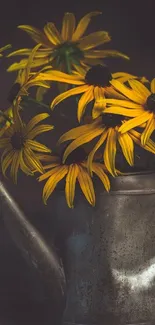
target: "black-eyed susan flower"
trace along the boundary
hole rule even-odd
[[[80,187],[85,197],[89,203],[93,206],[95,205],[95,194],[93,182],[87,170],[87,164],[85,160],[86,154],[83,148],[79,148],[73,152],[66,160],[66,162],[64,165],[61,160],[58,156],[45,157],[41,155],[39,156],[40,160],[47,161],[51,163],[45,166],[44,165],[44,169],[49,170],[39,177],[39,181],[47,180],[44,186],[43,191],[43,200],[45,204],[47,204],[47,200],[54,190],[60,181],[65,178],[65,194],[67,203],[70,208],[74,208],[74,199],[75,195],[76,183],[78,181]],[[100,163],[93,162],[92,167],[93,172],[97,175],[105,187],[106,191],[110,191],[110,184],[109,179],[105,171],[106,169],[104,165]]]
[[[87,167],[88,165],[88,170],[92,175],[92,164],[95,154],[99,148],[103,147],[103,161],[106,168],[112,176],[117,176],[118,172],[115,165],[116,153],[119,145],[126,160],[130,166],[134,166],[134,142],[139,143],[139,139],[140,135],[138,132],[136,133],[132,130],[122,134],[118,132],[119,128],[123,121],[125,117],[119,115],[111,114],[103,114],[102,116],[96,119],[91,123],[84,125],[80,126],[70,130],[63,135],[61,137],[58,143],[59,145],[63,142],[73,140],[68,146],[64,153],[63,158],[63,162],[67,161],[66,160],[73,151],[79,147],[91,141],[96,138],[99,138],[94,147],[88,156]],[[145,149],[155,153],[155,144],[149,139],[147,146],[143,146]]]
[[[76,21],[75,17],[73,13],[65,13],[63,19],[61,32],[58,31],[54,23],[50,22],[45,25],[43,31],[31,26],[27,25],[22,25],[17,27],[28,33],[33,40],[37,43],[41,43],[42,47],[36,54],[34,62],[32,67],[39,67],[48,64],[52,63],[52,66],[66,72],[70,73],[70,68],[74,67],[75,64],[86,64],[90,65],[98,63],[100,58],[111,56],[119,56],[128,59],[127,56],[117,51],[109,50],[93,50],[98,46],[110,41],[111,40],[108,32],[104,31],[100,31],[92,33],[87,36],[84,36],[86,30],[92,18],[97,15],[102,13],[95,11],[87,14],[82,18],[76,26]],[[9,67],[8,71],[12,71],[24,68],[27,62],[27,59],[23,59],[18,63],[14,63]],[[25,48],[12,52],[9,56],[23,55],[25,56],[30,55],[31,49]]]
[[[77,87],[73,87],[67,91],[60,94],[52,101],[51,106],[52,109],[62,101],[70,96],[82,94],[82,95],[78,102],[78,106],[77,113],[78,121],[80,121],[85,111],[87,105],[92,101],[94,101],[93,114],[94,119],[100,115],[100,111],[103,107],[103,104],[100,105],[100,100],[106,96],[112,96],[124,99],[124,97],[111,86],[110,81],[116,78],[122,82],[124,82],[131,78],[136,78],[136,76],[123,72],[119,72],[111,74],[107,66],[105,65],[98,64],[86,70],[78,66],[78,71],[75,71],[73,75],[66,74],[62,72],[54,70],[48,70],[40,74],[40,78],[47,81],[55,81],[64,82],[72,85]]]
[[[107,109],[103,108],[105,113],[120,114],[125,116],[129,118],[129,120],[122,124],[119,129],[119,133],[123,134],[136,127],[140,126],[145,123],[145,126],[141,136],[141,142],[144,146],[148,141],[151,135],[155,129],[155,79],[153,79],[150,84],[150,90],[143,84],[137,80],[128,80],[130,87],[126,86],[122,84],[116,80],[112,80],[111,83],[115,89],[125,96],[125,100],[110,99],[106,99],[102,100],[104,108],[107,104]]]
[[[13,107],[13,124],[8,128],[0,139],[0,148],[4,148],[1,158],[1,166],[4,177],[8,168],[10,165],[10,174],[12,178],[15,183],[17,182],[17,175],[19,168],[28,175],[33,175],[32,170],[36,169],[41,173],[45,172],[44,171],[43,167],[36,154],[37,152],[41,152],[48,153],[52,151],[45,146],[33,139],[41,133],[49,131],[53,129],[52,125],[43,124],[41,125],[36,125],[41,121],[47,118],[49,115],[46,113],[39,114],[35,116],[29,121],[27,125],[24,124],[19,114],[18,106]]]
[[[11,48],[11,44],[9,44],[5,45],[5,46],[0,48],[0,57],[4,56],[3,55],[2,53],[6,50],[10,48]]]
[[[41,80],[41,79],[39,76],[39,72],[35,74],[32,75],[31,72],[31,68],[34,58],[35,55],[40,46],[40,44],[36,46],[35,46],[30,54],[26,65],[24,69],[19,70],[17,77],[13,86],[9,94],[8,99],[12,104],[14,100],[17,100],[19,104],[21,97],[24,96],[28,96],[28,89],[33,86],[38,86],[46,88],[47,88],[51,87],[47,84],[47,82]]]

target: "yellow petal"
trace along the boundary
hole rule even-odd
[[[52,176],[53,175],[54,175],[61,170],[62,166],[62,165],[59,164],[59,165],[53,168],[53,166],[50,168],[52,169],[42,175],[38,178],[39,182],[44,180]]]
[[[121,93],[131,100],[132,100],[137,103],[143,105],[144,103],[144,101],[139,93],[132,90],[117,80],[113,79],[110,82],[116,90],[120,91]]]
[[[57,144],[58,145],[59,145],[64,142],[66,141],[75,139],[80,136],[87,133],[93,129],[95,130],[96,126],[98,121],[95,121],[95,123],[83,125],[81,126],[79,126],[70,130],[61,136]]]
[[[152,113],[150,113],[150,118],[147,122],[146,126],[141,136],[141,141],[142,145],[145,145],[148,141],[151,135],[155,129],[155,123],[154,114]]]
[[[59,170],[49,178],[44,187],[43,192],[43,200],[46,205],[47,200],[54,190],[59,181],[64,178],[68,171],[68,166],[60,166]]]
[[[136,117],[135,117],[121,125],[120,129],[119,127],[119,132],[122,133],[124,133],[138,126],[139,126],[150,119],[150,114],[149,112],[145,112],[140,115]]]
[[[29,148],[35,151],[40,152],[45,152],[49,153],[47,152],[51,153],[51,149],[50,149],[46,146],[34,140],[31,140],[30,139],[26,140],[26,142],[25,147],[28,148]]]
[[[41,102],[42,101],[44,100],[44,96],[47,92],[47,88],[40,86],[37,88],[36,95],[36,100]]]
[[[92,59],[84,57],[82,61],[81,62],[81,63],[83,66],[88,68],[89,67],[90,69],[90,66],[99,65],[97,64],[103,65],[103,60],[101,59]]]
[[[151,92],[144,86],[144,84],[137,80],[129,80],[128,82],[131,88],[140,95],[143,101],[145,102],[148,96],[150,96]]]
[[[49,41],[50,41],[52,45],[58,45],[62,43],[62,39],[61,36],[56,27],[54,24],[49,22],[50,23],[47,23],[44,27],[44,31]]]
[[[92,110],[92,118],[95,119],[99,117],[103,112],[105,108],[105,107],[102,102],[95,102]]]
[[[28,175],[32,176],[33,174],[32,170],[26,165],[24,160],[23,157],[23,152],[21,152],[20,161],[20,167],[23,172],[27,175]]]
[[[151,82],[151,92],[154,93],[155,93],[155,77]]]
[[[108,191],[109,193],[110,187],[110,182],[108,177],[104,171],[104,166],[103,168],[102,164],[98,163],[93,163],[92,168],[93,172],[99,177],[103,184],[107,192]]]
[[[114,79],[118,79],[120,82],[120,78],[123,79],[121,78],[126,78],[123,80],[127,80],[126,81],[130,79],[135,79],[138,77],[136,76],[128,73],[122,72],[116,72],[112,74],[112,76]]]
[[[90,131],[91,132],[87,132],[87,133],[80,136],[76,139],[70,144],[68,146],[64,153],[63,158],[63,163],[65,162],[70,153],[80,146],[84,144],[89,142],[98,136],[103,132],[103,128],[99,128],[99,127],[95,129]]]
[[[135,143],[137,144],[146,150],[152,152],[154,155],[155,153],[155,144],[150,138],[148,141],[146,145],[144,147],[141,143],[141,134],[138,132],[134,130],[130,130],[130,135]]]
[[[75,28],[75,17],[73,13],[70,13],[68,12],[64,14],[62,25],[62,29],[61,34],[63,41],[70,41],[74,32]]]
[[[16,81],[15,79],[15,84],[20,84],[20,87],[17,95],[15,96],[17,97],[19,93],[20,91],[21,93],[21,88],[23,85],[25,81],[25,69],[21,69],[23,70],[19,70],[17,76]]]
[[[25,68],[27,63],[27,59],[23,59],[19,62],[13,63],[12,66],[11,64],[7,70],[9,72],[15,71],[18,70],[23,69]],[[33,63],[32,64],[32,68],[40,67],[41,66],[49,63],[49,58],[45,58],[47,57],[40,59],[35,59]]]
[[[83,115],[84,115],[86,107],[89,103],[91,101],[94,99],[94,95],[93,91],[94,87],[93,86],[89,86],[88,90],[86,91],[85,92],[81,97],[78,103],[78,109],[77,113],[78,121],[80,122]]]
[[[122,134],[119,134],[118,136],[118,140],[121,147],[124,155],[127,161],[130,166],[133,166],[134,162],[134,147],[132,138],[126,133]]]
[[[45,170],[50,169],[56,167],[60,165],[60,163],[56,162],[58,163],[54,162],[48,165],[44,165],[44,168]]]
[[[105,90],[105,94],[107,97],[121,99],[123,100],[127,98],[122,94],[116,90],[111,86],[110,87],[106,87]]]
[[[117,172],[115,166],[116,147],[117,134],[115,130],[112,128],[110,128],[108,133],[107,138],[106,144],[104,152],[104,162],[107,169],[111,174],[114,178],[117,174]]]
[[[55,70],[49,70],[47,71],[39,74],[39,79],[49,81],[57,81],[66,83],[76,85],[81,85],[85,84],[84,78],[81,78],[81,76],[77,75],[78,74],[74,75],[67,74],[63,72]]]
[[[119,106],[127,108],[141,109],[142,111],[141,105],[138,104],[127,100],[122,100],[110,98],[103,98],[105,99],[100,99],[105,105],[108,104],[112,105]]]
[[[84,86],[80,86],[70,89],[67,91],[59,95],[52,101],[51,106],[52,109],[62,101],[67,98],[74,95],[79,94],[80,94],[89,90],[90,86],[86,85],[82,85]]]
[[[91,12],[87,14],[80,20],[72,37],[72,41],[76,41],[80,39],[80,38],[85,32],[93,16],[94,17],[98,15],[102,13],[101,12],[95,11],[93,12]]]
[[[147,143],[144,147],[144,149],[146,149],[148,151],[153,152],[151,153],[155,154],[155,142],[150,139],[149,139]]]
[[[95,193],[92,180],[88,173],[86,169],[79,166],[79,172],[77,177],[82,191],[86,198],[89,203],[93,206],[95,206]]]
[[[28,137],[30,139],[34,139],[34,138],[42,133],[50,131],[55,127],[51,125],[41,124],[43,125],[40,125],[36,127],[29,132]]]
[[[112,107],[108,107],[104,109],[104,113],[109,113],[121,115],[128,117],[135,117],[139,116],[138,117],[142,115],[143,114],[143,110],[141,109],[132,109],[116,106],[110,106]]]
[[[69,167],[67,176],[66,177],[66,183],[65,190],[66,200],[69,207],[72,208],[74,207],[73,204],[74,203],[75,191],[76,180],[79,172],[79,169],[77,165],[75,164],[71,164]]]
[[[28,58],[26,66],[24,70],[23,69],[24,77],[24,82],[26,83],[28,80],[31,69],[32,64],[35,56],[35,54],[41,45],[42,44],[37,44],[32,50]]]
[[[106,104],[103,104],[103,101],[105,97],[105,88],[100,87],[96,86],[94,89],[94,93],[95,101],[92,111],[92,118],[95,119],[100,116],[106,106]]]
[[[88,170],[92,177],[92,170],[93,164],[92,164],[94,156],[96,152],[103,144],[107,137],[108,130],[107,132],[106,128],[103,129],[103,134],[101,136],[99,140],[96,144],[91,152],[89,153],[87,162]]]
[[[30,79],[27,83],[26,82],[25,89],[28,89],[33,86],[41,87],[43,89],[42,94],[48,91],[46,90],[50,88],[50,84],[49,86],[46,81],[42,81],[37,79],[36,81],[34,77],[34,79]]]
[[[82,79],[84,79],[87,72],[90,68],[91,67],[83,67],[82,65],[74,64],[73,64],[75,71],[74,70],[74,75],[76,75],[80,77]]]
[[[99,58],[114,57],[121,57],[129,60],[129,57],[126,55],[118,51],[114,50],[89,50],[91,51],[87,50],[89,51],[85,51],[85,57],[92,58]]]
[[[12,125],[12,129],[13,128],[15,132],[21,132],[22,129],[23,131],[23,123],[19,113],[19,108],[18,103],[17,101],[13,107],[13,118],[14,124]]]
[[[37,43],[41,43],[46,46],[50,45],[49,41],[48,40],[44,34],[43,32],[36,28],[32,26],[28,25],[19,25],[18,28],[23,30],[29,34],[33,40]]]
[[[29,56],[31,54],[32,50],[33,49],[27,48],[21,48],[23,49],[19,49],[8,54],[7,57],[11,57],[20,55],[21,56]],[[51,53],[51,51],[52,53],[51,48],[46,48],[44,49],[40,49],[36,52],[34,57],[37,58],[43,58],[48,57]]]
[[[14,150],[12,150],[8,152],[7,148],[4,152],[3,157],[1,157],[1,166],[3,175],[6,176],[5,173],[6,175],[6,171],[11,163],[14,155]],[[3,158],[5,154],[7,155],[5,156],[7,157]]]
[[[1,53],[6,50],[12,47],[12,45],[10,44],[8,44],[0,48],[0,53]]]
[[[38,114],[33,117],[28,123],[26,127],[26,134],[30,134],[29,133],[36,125],[37,124],[43,120],[49,117],[50,115],[47,113],[40,113],[42,114]]]
[[[101,87],[97,86],[95,87],[94,88],[94,95],[95,101],[99,102],[103,100],[104,96],[105,89]]]
[[[30,148],[24,148],[24,160],[27,166],[31,168],[32,170],[36,170],[42,174],[44,173],[44,171],[43,167],[41,163],[37,157]]]
[[[42,161],[47,162],[59,162],[60,160],[60,158],[58,156],[41,154],[36,154],[37,158]]]
[[[79,42],[79,46],[81,50],[87,50],[93,48],[110,41],[110,37],[108,33],[109,32],[103,31],[100,31],[92,33],[87,36],[83,37]]]
[[[15,151],[12,159],[10,172],[11,178],[12,178],[14,183],[16,184],[17,182],[17,175],[20,163],[21,151]]]

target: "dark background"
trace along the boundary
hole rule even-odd
[[[100,30],[108,30],[112,38],[112,43],[106,44],[105,48],[111,48],[119,50],[129,55],[131,59],[130,62],[118,59],[107,60],[112,71],[127,71],[131,73],[143,76],[144,75],[150,79],[155,77],[155,4],[154,0],[140,1],[142,0],[116,0],[88,1],[84,0],[74,1],[67,0],[60,1],[46,0],[42,1],[32,0],[23,1],[19,0],[14,0],[9,2],[4,0],[1,4],[0,17],[0,47],[10,42],[15,49],[34,45],[27,34],[16,28],[17,25],[24,24],[29,24],[41,28],[49,21],[53,21],[58,27],[61,26],[61,20],[65,11],[74,12],[78,20],[85,14],[90,11],[102,11],[104,15],[94,18],[88,30],[90,32]],[[54,324],[52,317],[52,306],[49,307],[45,306],[44,299],[38,294],[41,285],[29,267],[25,262],[11,240],[1,220],[0,227],[0,324],[6,325],[17,324]],[[25,212],[31,220],[40,230],[50,242],[51,231],[50,228],[50,205],[45,209],[41,201],[41,188],[34,180],[21,176],[19,180],[18,188],[9,181],[5,181],[14,198],[18,201]],[[6,67],[12,62],[5,59],[0,61],[0,109],[8,107],[7,96],[9,90],[14,80],[15,74],[6,72]]]

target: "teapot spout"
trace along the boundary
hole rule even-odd
[[[63,306],[65,302],[66,289],[66,285],[65,276],[62,264],[53,247],[49,247],[39,232],[30,222],[24,213],[20,209],[18,205],[9,193],[2,182],[0,182],[0,190],[1,210],[2,216],[4,223],[12,238],[14,242],[19,249],[21,253],[26,260],[36,271],[39,275],[45,286],[48,297],[52,297],[57,305]]]

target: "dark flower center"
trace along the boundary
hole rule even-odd
[[[80,163],[86,159],[87,155],[85,151],[82,147],[78,147],[78,148],[71,152],[69,156],[67,158],[65,164],[68,165],[75,163],[78,163],[76,164]]]
[[[122,124],[122,120],[124,120],[124,117],[121,115],[106,113],[104,114],[102,114],[102,121],[103,125],[109,127],[113,127],[120,126]]]
[[[10,103],[13,103],[14,99],[17,97],[18,93],[19,92],[21,87],[19,83],[15,83],[12,87],[9,93],[8,98],[7,98]]]
[[[110,86],[110,84],[109,82],[112,78],[112,76],[107,66],[106,65],[102,65],[98,64],[90,68],[87,73],[85,77],[85,81],[87,84],[101,87],[105,87]]]
[[[21,150],[24,144],[24,140],[23,135],[19,132],[15,132],[11,138],[11,142],[12,146],[15,150]]]
[[[150,95],[147,99],[145,107],[145,110],[152,112],[154,112],[155,114],[155,93],[154,93]]]
[[[59,63],[66,61],[66,57],[70,62],[76,63],[80,63],[80,60],[84,58],[83,52],[78,48],[78,44],[76,43],[69,42],[65,42],[62,44],[58,45],[54,51],[55,63],[58,67]],[[53,53],[52,55],[52,60],[53,58]]]

